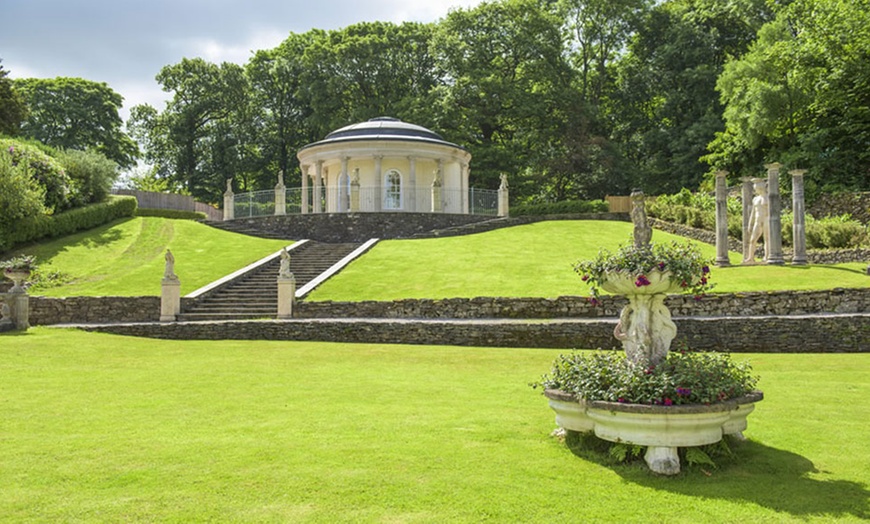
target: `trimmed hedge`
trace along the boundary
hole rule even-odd
[[[72,210],[54,215],[41,215],[16,222],[10,231],[0,232],[0,251],[10,250],[14,246],[46,238],[56,238],[103,225],[119,218],[136,216],[137,201],[135,197],[127,196],[110,196],[107,201]]]
[[[149,208],[138,208],[136,211],[136,216],[141,217],[157,217],[173,219],[206,220],[207,218],[206,214],[202,212],[167,209]]]
[[[602,200],[583,201],[573,200],[559,202],[522,205],[511,207],[510,212],[510,216],[517,216],[530,215],[534,216],[543,215],[570,214],[587,213],[605,213],[609,211],[609,207],[606,201]]]

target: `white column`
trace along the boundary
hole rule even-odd
[[[461,212],[464,214],[469,214],[470,210],[469,199],[469,194],[470,190],[469,185],[469,176],[470,172],[469,165],[463,162],[461,165],[461,179],[462,203],[462,208]]]
[[[375,181],[375,187],[373,188],[374,194],[374,210],[377,212],[383,211],[382,206],[382,201],[384,189],[384,184],[382,170],[382,164],[383,156],[378,155],[374,157],[375,163],[374,173]]]
[[[730,264],[728,256],[728,234],[727,211],[727,171],[720,170],[715,173],[716,231],[716,255],[715,264],[720,267],[729,266]]]
[[[509,216],[509,186],[506,174],[502,174],[500,186],[498,192],[498,217],[505,217]]]
[[[405,199],[406,203],[405,207],[408,212],[416,212],[417,195],[416,178],[416,158],[412,156],[408,157],[409,163],[409,174],[407,184],[406,195]]]
[[[339,176],[338,183],[339,187],[338,192],[338,212],[345,213],[349,211],[348,170],[349,157],[343,157],[341,160],[341,172]]]
[[[308,190],[309,186],[309,177],[308,173],[310,165],[304,164],[300,166],[302,171],[301,182],[301,214],[308,214],[309,210],[309,194]]]
[[[776,265],[784,264],[782,249],[781,216],[781,198],[779,190],[779,171],[782,165],[778,163],[772,163],[766,165],[768,172],[768,188],[769,224],[770,247],[768,259],[766,261],[767,264]],[[769,240],[765,238],[765,243]]]
[[[351,212],[355,213],[360,211],[360,189],[359,172],[359,168],[355,168],[354,175],[351,181],[350,211]]]
[[[318,160],[315,165],[314,187],[313,202],[313,212],[316,214],[323,212],[322,205],[322,182],[323,162],[322,160]]]
[[[742,208],[743,214],[742,237],[743,259],[747,260],[747,252],[751,247],[750,237],[751,233],[749,229],[753,206],[752,202],[754,193],[754,183],[752,177],[742,177]]]

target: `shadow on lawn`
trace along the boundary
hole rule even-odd
[[[699,498],[715,498],[747,502],[796,516],[823,515],[837,517],[851,516],[860,519],[870,519],[870,491],[862,483],[833,478],[833,473],[816,469],[813,463],[803,456],[750,441],[733,444],[734,456],[718,469],[691,467],[684,466],[684,473],[674,478],[657,477],[644,468],[621,466],[615,468],[617,473],[626,480],[647,487]],[[809,473],[817,474],[811,479]]]

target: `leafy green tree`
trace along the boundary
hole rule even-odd
[[[242,67],[232,63],[212,64],[200,58],[185,59],[177,64],[164,67],[156,77],[165,91],[173,93],[173,98],[162,113],[147,105],[135,106],[131,111],[130,124],[135,136],[146,146],[146,161],[154,165],[159,176],[182,185],[193,197],[210,202],[218,202],[225,187],[224,180],[235,176],[241,168],[239,149],[248,123],[241,120],[248,112],[248,84]]]
[[[455,141],[468,147],[474,154],[473,180],[479,186],[496,188],[500,173],[511,173],[514,194],[527,195],[536,191],[534,184],[516,178],[524,167],[530,166],[540,141],[556,141],[552,131],[559,129],[552,118],[566,119],[561,107],[566,90],[571,84],[571,71],[564,59],[559,19],[546,3],[535,0],[507,0],[496,3],[483,3],[474,8],[452,10],[440,24],[433,41],[433,48],[444,75],[444,83],[438,89],[443,130]]]
[[[21,123],[27,117],[27,109],[23,99],[15,88],[13,81],[8,76],[9,72],[3,68],[2,63],[0,63],[0,134],[4,134],[13,136],[18,133]]]
[[[106,84],[78,78],[59,77],[54,79],[19,79],[14,83],[27,105],[29,113],[21,126],[21,134],[57,148],[85,150],[93,149],[125,168],[134,165],[139,153],[137,145],[122,129],[123,122],[119,115],[124,99]]]
[[[809,169],[807,191],[850,189],[870,190],[870,64],[870,0],[796,0],[777,11],[776,17],[759,31],[758,40],[744,56],[727,63],[718,83],[725,109],[726,128],[710,144],[711,153],[706,159],[712,164],[742,174],[756,174],[764,161],[775,161]]]
[[[724,126],[716,83],[728,57],[742,55],[754,40],[757,31],[771,16],[765,0],[736,0],[726,3],[715,0],[672,0],[658,5],[650,11],[629,43],[627,53],[618,64],[617,90],[611,101],[610,111],[617,123],[614,129],[614,139],[621,143],[626,157],[633,166],[634,184],[652,193],[674,193],[685,187],[697,188],[709,167],[698,160],[707,153],[706,146]]]

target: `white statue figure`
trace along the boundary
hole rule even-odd
[[[633,190],[630,196],[632,207],[630,214],[634,227],[633,233],[634,237],[634,247],[640,247],[647,246],[651,243],[652,229],[648,222],[647,215],[645,209],[645,204],[644,193],[639,190]]]
[[[174,272],[174,267],[175,261],[174,257],[168,248],[165,255],[165,262],[164,279],[174,280],[178,278],[177,277]]]
[[[764,241],[764,247],[765,259],[767,259],[769,254],[769,206],[766,183],[763,179],[757,177],[754,181],[754,186],[755,196],[752,202],[752,209],[747,230],[743,233],[748,236],[749,242],[743,260],[743,264],[755,264],[755,253],[758,241],[763,237]]]
[[[278,178],[277,185],[280,186],[284,186],[284,174],[283,170],[279,170],[278,174]]]
[[[293,276],[290,270],[290,262],[291,258],[289,253],[285,247],[281,252],[280,259],[279,278],[290,278]]]
[[[501,174],[500,177],[500,188],[498,189],[506,189],[509,187],[508,182],[507,174]]]
[[[355,168],[352,177],[351,184],[354,185],[359,186],[360,184],[359,172],[359,168]]]
[[[228,178],[227,181],[227,186],[226,193],[232,193],[232,178]]]

